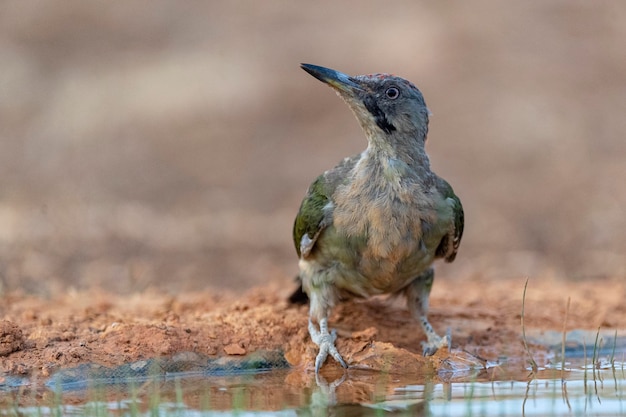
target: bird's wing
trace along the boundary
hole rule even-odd
[[[464,211],[460,200],[451,187],[444,179],[437,177],[437,188],[445,200],[451,204],[454,218],[453,219],[453,226],[449,232],[442,239],[436,251],[436,256],[444,258],[446,262],[452,262],[455,258],[462,238],[464,226]]]
[[[322,231],[332,223],[332,204],[329,206],[333,194],[338,185],[347,180],[349,173],[361,156],[355,155],[350,158],[346,158],[334,168],[319,176],[310,186],[305,197],[302,202],[294,223],[293,232],[294,246],[299,257],[305,257],[309,255]],[[303,291],[301,277],[297,276],[298,287],[289,298],[290,303],[305,304],[308,300],[307,294]]]
[[[358,160],[361,155],[356,155],[345,159],[334,168],[319,176],[310,186],[305,197],[302,202],[294,223],[293,232],[294,244],[299,257],[305,257],[309,255],[322,231],[332,223],[332,204],[329,204],[336,187],[346,180],[350,171]]]
[[[299,257],[306,257],[312,249],[319,235],[328,224],[327,216],[324,209],[329,203],[331,194],[324,175],[320,175],[311,185],[308,190],[307,194],[302,202],[294,223],[293,234],[294,244]]]

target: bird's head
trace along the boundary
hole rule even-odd
[[[302,68],[311,75],[332,87],[340,95],[353,111],[367,135],[370,141],[379,138],[389,143],[394,143],[393,137],[413,138],[424,143],[428,129],[428,117],[430,113],[425,103],[422,93],[410,82],[402,78],[387,74],[378,74],[351,76],[329,68],[308,64],[301,64]]]

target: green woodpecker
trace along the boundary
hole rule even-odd
[[[351,76],[331,69],[303,63],[302,68],[314,77],[332,87],[352,110],[367,137],[368,147],[361,153],[344,159],[335,167],[323,173],[310,186],[295,220],[293,236],[299,260],[299,278],[302,286],[290,299],[295,302],[308,295],[310,305],[308,330],[313,341],[320,348],[314,365],[317,374],[329,354],[345,368],[347,365],[335,347],[336,333],[328,329],[328,318],[331,308],[339,301],[354,297],[368,297],[381,294],[404,294],[409,310],[422,327],[427,339],[422,345],[424,355],[432,355],[440,346],[449,344],[449,338],[437,335],[427,318],[428,300],[434,277],[432,262],[439,257],[450,263],[455,259],[464,228],[464,215],[461,203],[450,185],[431,170],[425,146],[428,129],[429,112],[421,92],[410,81],[387,74]]]

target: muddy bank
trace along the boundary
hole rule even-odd
[[[146,359],[168,357],[185,352],[194,352],[207,358],[240,357],[259,351],[281,351],[291,367],[311,371],[317,347],[310,342],[307,330],[307,306],[291,306],[285,301],[290,289],[269,286],[256,288],[241,296],[230,293],[182,293],[175,296],[153,291],[120,296],[101,290],[68,293],[48,298],[16,293],[4,295],[0,308],[0,376],[17,375],[48,377],[57,370],[88,363],[111,367]],[[450,329],[453,336],[453,355],[465,354],[477,361],[517,358],[523,367],[525,358],[521,337],[520,319],[524,279],[497,281],[436,281],[431,300],[431,317],[433,325],[440,332]],[[395,373],[418,373],[425,366],[445,366],[446,354],[427,360],[420,356],[420,343],[424,337],[400,300],[386,300],[381,298],[343,303],[334,310],[330,322],[339,334],[337,346],[351,368],[379,370]],[[537,335],[546,330],[561,331],[564,323],[568,296],[571,302],[566,324],[568,330],[626,329],[625,284],[617,280],[582,282],[530,279],[526,301],[526,325],[528,334]],[[531,346],[540,358],[546,347],[533,345],[531,338]],[[330,373],[338,367],[332,360],[323,367]]]

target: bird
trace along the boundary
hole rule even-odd
[[[334,89],[353,112],[367,139],[367,148],[360,153],[347,157],[315,179],[306,192],[294,222],[293,235],[298,261],[300,285],[289,299],[293,302],[309,301],[308,329],[311,339],[319,348],[315,361],[315,373],[319,374],[322,365],[330,354],[343,368],[348,367],[335,345],[337,335],[335,330],[329,330],[328,319],[333,307],[343,300],[386,294],[405,295],[408,309],[423,329],[426,339],[421,345],[424,356],[433,355],[439,348],[450,344],[450,335],[440,337],[428,320],[429,297],[434,280],[433,262],[439,258],[451,263],[456,258],[464,230],[464,211],[460,200],[449,183],[431,171],[429,158],[425,150],[430,112],[420,90],[408,80],[386,73],[353,76],[325,67],[309,64],[300,64],[303,70]]]

